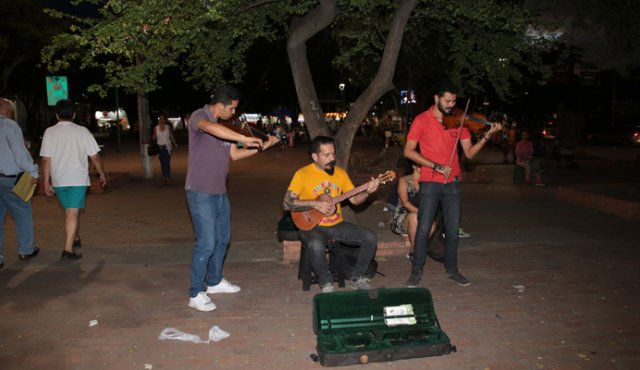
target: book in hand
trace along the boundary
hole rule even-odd
[[[15,185],[12,191],[27,203],[32,197],[34,193],[37,184],[32,182],[33,177],[31,176],[29,172],[22,172],[18,177]]]

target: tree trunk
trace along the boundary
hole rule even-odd
[[[339,129],[336,135],[336,146],[337,164],[348,170],[349,159],[354,137],[360,125],[363,121],[371,107],[387,92],[394,88],[393,82],[393,78],[399,53],[401,48],[404,32],[409,18],[416,5],[417,0],[403,0],[400,5],[396,13],[386,40],[382,58],[379,68],[374,78],[370,84],[365,90],[357,99],[351,107],[343,125]]]
[[[309,132],[310,140],[320,135],[330,136],[329,129],[324,118],[324,113],[320,105],[307,58],[306,49],[306,41],[331,24],[337,14],[336,0],[320,0],[319,5],[302,18],[293,18],[291,26],[291,32],[287,45],[287,50],[300,107],[304,116],[306,126]]]
[[[151,139],[150,127],[151,129],[151,121],[149,109],[149,102],[147,93],[143,89],[139,83],[136,88],[137,96],[138,121],[139,123],[139,142],[141,162],[141,173],[143,178],[148,179],[153,178],[153,166],[150,158],[147,153],[147,149]],[[136,52],[136,66],[142,64],[142,58],[140,54]]]
[[[151,159],[147,154],[147,149],[151,139],[150,126],[151,128],[151,122],[149,110],[149,103],[147,94],[138,86],[137,91],[138,119],[139,121],[139,133],[140,153],[142,169],[142,177],[148,179],[153,178],[153,167]]]
[[[300,106],[305,118],[305,122],[311,139],[319,135],[329,135],[329,129],[324,119],[324,115],[319,103],[308,62],[306,52],[306,41],[314,35],[331,24],[337,15],[336,0],[320,0],[319,5],[302,18],[296,18],[292,20],[291,32],[287,46],[289,58]],[[387,37],[380,66],[372,82],[353,104],[344,122],[339,129],[335,137],[337,161],[338,165],[348,170],[349,161],[353,140],[358,129],[370,109],[382,95],[393,88],[393,78],[405,28],[412,11],[415,7],[417,0],[402,0],[394,19]]]

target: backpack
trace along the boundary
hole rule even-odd
[[[391,231],[396,234],[403,235],[407,235],[407,229],[406,218],[408,214],[407,209],[402,206],[403,205],[398,205],[395,209],[390,222]]]

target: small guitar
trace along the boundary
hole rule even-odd
[[[291,216],[294,223],[298,228],[298,229],[307,231],[312,229],[319,224],[322,219],[327,216],[314,208],[303,211],[292,211]],[[335,213],[335,205],[366,190],[373,180],[333,198],[328,194],[321,194],[315,199],[330,202],[333,206],[333,213]],[[384,173],[379,175],[377,178],[381,184],[384,184],[395,179],[396,175],[394,171],[387,171]]]

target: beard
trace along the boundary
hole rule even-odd
[[[439,111],[443,114],[451,114],[453,110],[453,108],[445,108],[440,104],[442,103],[438,102],[437,107]]]
[[[333,175],[335,170],[336,162],[335,160],[332,161],[326,164],[324,169],[326,173],[330,174],[328,175]]]

